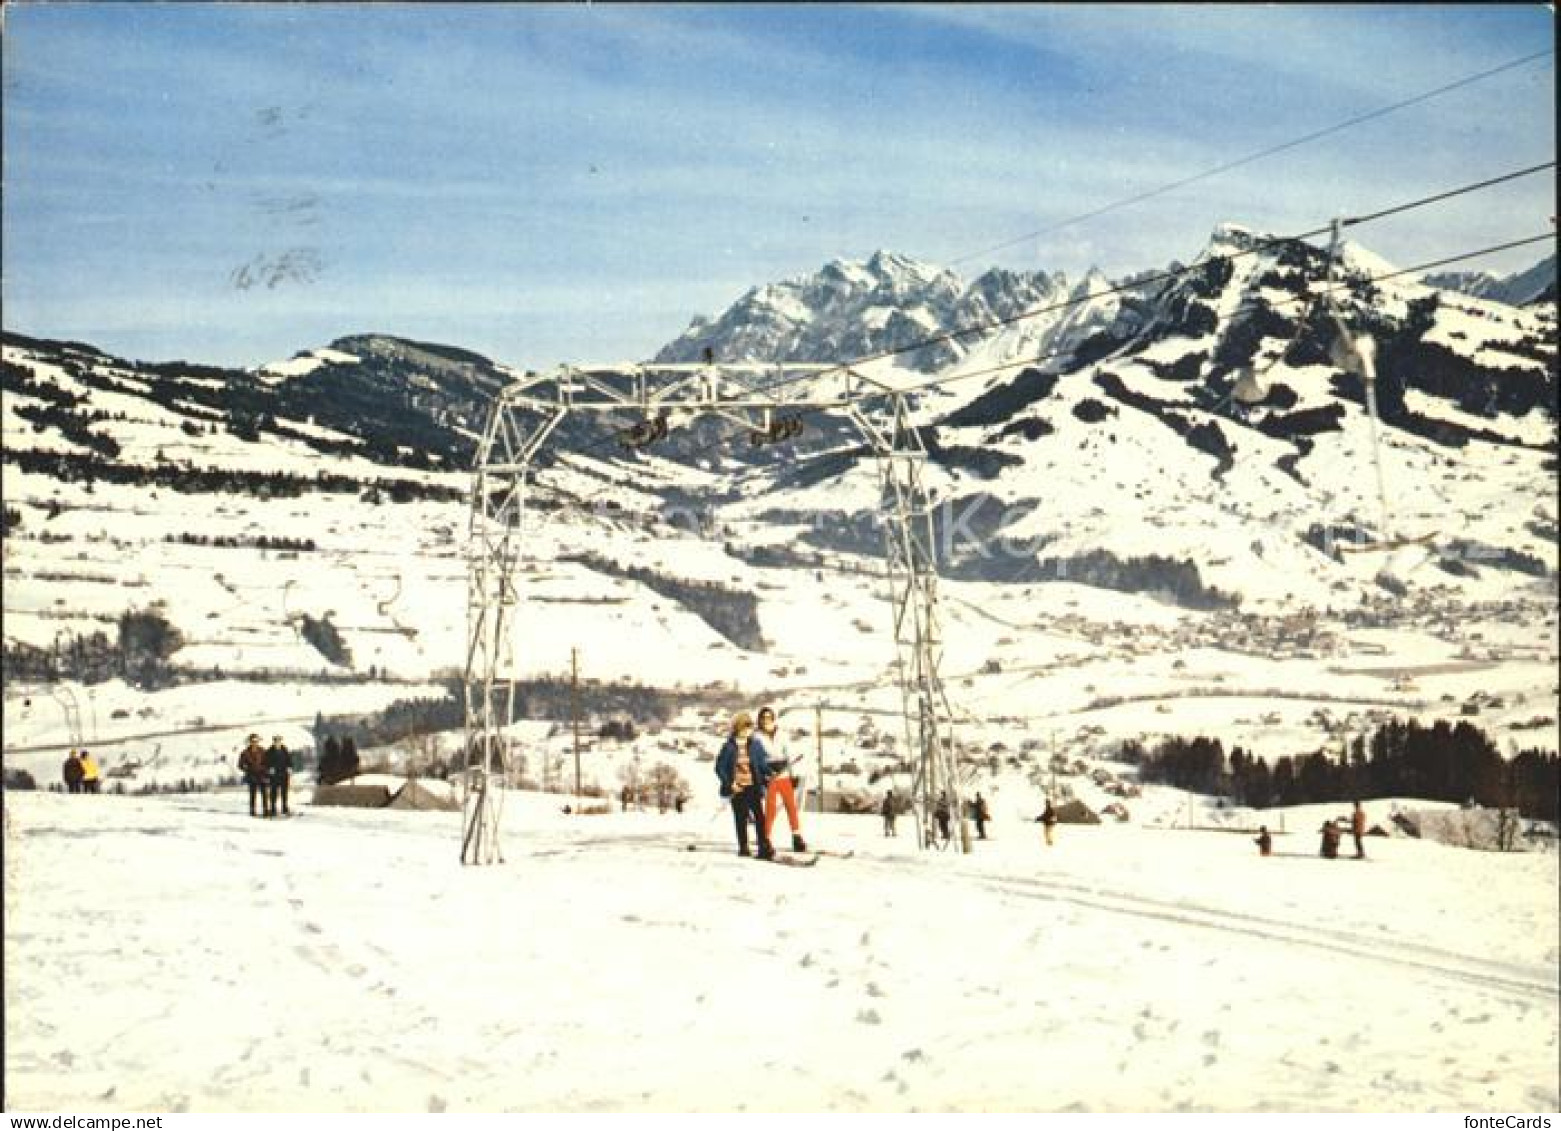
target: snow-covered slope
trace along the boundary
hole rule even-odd
[[[252,821],[235,791],[180,801],[7,794],[5,819],[7,1111],[991,1111],[1553,1111],[1557,1105],[1557,856],[1478,854],[1420,841],[1372,838],[1366,861],[1317,859],[1311,835],[1281,835],[1267,860],[1243,836],[1124,827],[1062,827],[1048,850],[1031,824],[1000,816],[972,856],[918,852],[909,838],[884,839],[876,817],[808,817],[812,840],[855,855],[796,870],[735,857],[728,817],[706,793],[684,815],[637,813],[564,817],[556,796],[512,795],[506,866],[463,870],[456,861],[458,815],[307,808],[291,822]]]

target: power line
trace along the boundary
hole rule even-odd
[[[1358,115],[1295,139],[1226,162],[1201,172],[1070,217],[1003,243],[948,261],[951,266],[1007,249],[1073,225],[1167,193],[1312,142],[1478,82],[1553,54],[1553,48],[1521,57],[1400,101]]]

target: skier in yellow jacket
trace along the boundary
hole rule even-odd
[[[82,772],[82,789],[84,793],[95,794],[100,792],[101,781],[98,763],[88,750],[82,750],[80,757]]]

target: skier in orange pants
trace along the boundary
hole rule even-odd
[[[770,836],[776,814],[777,800],[784,806],[792,834],[792,848],[796,851],[806,851],[807,847],[800,830],[800,817],[796,794],[796,780],[790,766],[790,759],[778,732],[777,721],[773,709],[766,707],[760,710],[754,740],[763,745],[771,774],[765,797],[764,817],[766,837]]]

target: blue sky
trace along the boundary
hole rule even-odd
[[[886,247],[974,275],[989,266],[1117,273],[1192,258],[1224,219],[1282,234],[1555,157],[1553,55],[1285,154],[984,256],[974,254],[1079,214],[1553,45],[1553,15],[1542,5],[550,5],[18,3],[4,8],[4,325],[34,336],[82,339],[128,357],[256,365],[349,333],[378,330],[466,346],[520,366],[641,357],[752,286]],[[1360,230],[1360,242],[1405,265],[1551,229],[1554,175],[1543,175]],[[1540,258],[1529,249],[1473,265],[1508,272]]]

